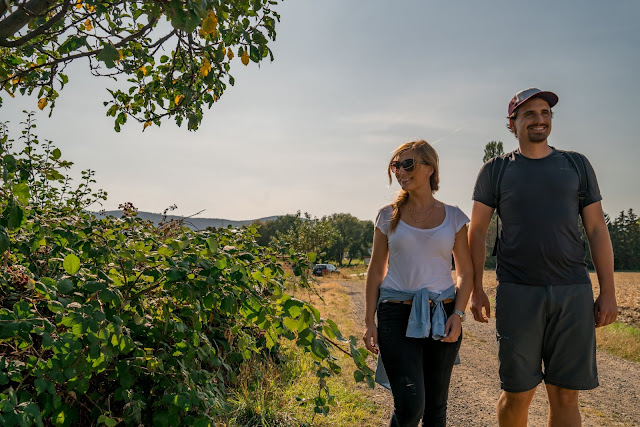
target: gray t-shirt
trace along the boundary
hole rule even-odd
[[[552,285],[581,284],[590,282],[585,260],[585,253],[579,230],[579,176],[567,157],[554,149],[549,156],[539,159],[526,158],[518,152],[506,158],[507,164],[500,186],[499,208],[502,231],[498,245],[496,274],[499,282],[535,285]],[[474,190],[473,199],[495,209],[494,199],[495,183],[491,174],[499,175],[499,168],[494,159],[485,163],[479,173]],[[594,170],[586,158],[581,155],[586,169],[587,191],[585,206],[602,200]]]

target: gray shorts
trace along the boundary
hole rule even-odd
[[[596,359],[594,304],[592,288],[590,284],[551,286],[538,286],[507,283],[500,283],[497,288],[495,309],[496,329],[499,348],[499,372],[502,389],[509,392],[523,392],[533,389],[543,380],[548,384],[563,388],[578,390],[588,390],[598,386]]]

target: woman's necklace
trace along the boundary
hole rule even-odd
[[[435,206],[436,202],[435,198],[430,208],[423,212],[417,212],[413,210],[409,205],[408,207],[409,213],[410,213],[414,221],[418,223],[425,222],[430,216]]]

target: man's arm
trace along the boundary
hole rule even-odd
[[[596,327],[605,326],[615,321],[617,317],[617,305],[615,291],[613,271],[614,271],[614,260],[612,246],[608,229],[604,217],[601,202],[598,201],[583,208],[582,217],[585,230],[588,238],[591,251],[592,259],[597,274],[600,291],[595,303],[594,307]]]
[[[471,311],[476,321],[486,323],[490,317],[490,303],[482,284],[486,251],[486,238],[488,229],[494,210],[494,209],[478,201],[474,201],[469,231],[469,245],[474,272],[473,277],[473,292],[471,298]],[[482,308],[484,308],[486,315],[483,315]]]

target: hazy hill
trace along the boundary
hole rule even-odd
[[[217,218],[191,218],[185,219],[185,225],[196,230],[202,230],[208,227],[225,228],[229,226],[236,227],[240,227],[244,225],[248,225],[257,221],[268,221],[276,218],[279,216],[271,216],[257,219],[245,220],[233,220]],[[162,214],[143,212],[138,212],[138,217],[145,220],[150,220],[157,224],[162,220],[163,216]],[[123,215],[121,210],[114,210],[112,211],[106,211],[103,215],[119,218]],[[182,219],[182,216],[167,215],[167,220],[176,219],[174,220]],[[94,215],[98,215],[98,213],[94,213]]]

